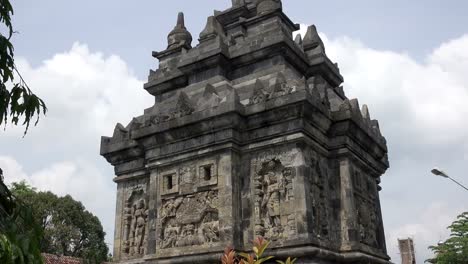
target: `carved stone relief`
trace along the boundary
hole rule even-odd
[[[253,94],[250,100],[249,104],[251,105],[265,102],[272,99],[293,93],[298,88],[288,82],[283,74],[279,73],[274,77],[270,79],[267,86],[259,79],[257,79],[253,90]]]
[[[377,238],[379,222],[379,216],[378,209],[376,205],[375,194],[376,191],[375,184],[369,176],[364,174],[359,169],[354,169],[354,182],[356,206],[358,213],[358,222],[359,234],[360,242],[367,245],[374,247],[378,247],[378,242]]]
[[[295,171],[293,167],[286,167],[279,158],[274,157],[261,158],[257,160],[254,170],[253,182],[255,201],[255,224],[254,231],[256,236],[262,236],[271,241],[290,238],[297,234],[296,221],[296,217],[291,204],[286,204],[290,201],[294,200],[293,179],[294,181]]]
[[[156,246],[161,249],[202,245],[219,242],[219,227],[218,204],[218,191],[206,191],[174,198],[163,200],[159,212],[159,244]]]
[[[148,231],[148,204],[146,191],[147,189],[147,183],[142,181],[129,185],[125,190],[124,207],[122,216],[123,226],[122,252],[125,258],[139,257],[145,254]]]
[[[360,239],[361,243],[363,243],[373,247],[378,247],[377,236],[377,226],[378,222],[376,211],[376,209],[374,205],[370,203],[358,198],[357,200],[358,214],[358,219]]]
[[[331,196],[329,170],[326,159],[321,157],[316,153],[309,150],[306,156],[306,161],[311,170],[311,175],[308,177],[310,186],[310,191],[309,195],[312,202],[312,211],[313,227],[312,229],[315,236],[320,239],[329,239],[331,234],[330,225],[330,215],[331,217],[329,197]]]

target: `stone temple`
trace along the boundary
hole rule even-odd
[[[297,263],[388,263],[379,197],[381,176],[389,166],[385,139],[381,134],[378,121],[371,119],[366,104],[361,109],[357,100],[347,98],[342,87],[343,78],[337,65],[327,57],[325,47],[314,26],[309,27],[305,36],[293,38],[293,32],[300,28],[283,13],[281,0],[233,0],[230,8],[224,11],[216,11],[209,17],[196,46],[192,46],[192,36],[185,27],[183,14],[179,14],[176,25],[167,38],[167,50],[152,53],[159,61],[159,68],[151,71],[144,87],[155,100],[154,106],[144,110],[144,114],[135,118],[126,126],[117,123],[113,136],[102,138],[101,153],[115,168],[117,196],[114,249],[114,260],[121,263],[220,263],[220,257],[225,247],[231,245],[238,251],[248,251],[254,238],[261,235],[272,242],[270,253],[284,260],[287,256],[298,257]]]

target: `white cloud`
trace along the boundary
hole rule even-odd
[[[18,58],[16,63],[22,74],[37,95],[44,99],[49,109],[47,116],[42,118],[37,127],[31,127],[26,137],[22,138],[23,128],[9,126],[0,138],[0,165],[4,170],[6,181],[10,183],[14,181],[24,180],[41,190],[49,190],[59,195],[69,194],[83,203],[85,207],[100,218],[107,234],[106,241],[112,244],[113,237],[116,187],[112,180],[114,176],[112,168],[99,154],[100,137],[104,135],[111,136],[116,122],[129,123],[131,118],[142,114],[144,109],[152,105],[155,99],[143,89],[143,81],[137,79],[125,62],[116,55],[106,56],[98,52],[91,52],[86,45],[75,43],[69,51],[57,54],[37,67],[32,67],[26,59]]]
[[[32,68],[24,58],[17,59],[18,66],[22,74],[33,89],[46,103],[49,109],[47,116],[30,132],[28,137],[37,137],[50,138],[55,135],[54,143],[70,146],[69,141],[76,143],[86,141],[94,141],[95,145],[99,142],[99,135],[111,135],[116,122],[129,123],[132,117],[142,114],[144,108],[150,107],[154,101],[153,97],[143,90],[143,81],[138,80],[122,59],[114,55],[106,57],[101,53],[91,53],[87,46],[79,43],[74,43],[70,51],[58,54],[47,60],[37,68]],[[20,128],[9,128],[8,136],[16,137],[24,131]],[[48,147],[48,140],[44,143],[39,145]],[[13,131],[17,132],[17,134],[10,133]]]

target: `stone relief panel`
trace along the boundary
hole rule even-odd
[[[185,247],[203,245],[207,245],[219,242],[219,227],[218,196],[218,191],[206,191],[188,195],[172,198],[162,200],[162,204],[159,210],[159,244],[156,246],[161,249],[165,249],[179,247]]]
[[[330,201],[333,194],[336,190],[335,186],[334,186],[330,176],[331,172],[328,165],[327,159],[321,156],[311,149],[308,149],[305,156],[306,162],[310,170],[310,175],[307,176],[309,187],[309,196],[312,206],[311,210],[312,216],[312,232],[318,239],[327,240],[333,239],[336,232],[332,229],[333,225],[332,220],[332,210]]]
[[[297,235],[296,216],[294,205],[294,187],[295,173],[294,160],[297,153],[289,152],[282,153],[262,155],[252,161],[253,182],[254,204],[255,223],[254,230],[255,236],[262,236],[267,239],[272,241],[288,239],[292,238]]]
[[[157,242],[156,248],[161,250],[175,248],[212,245],[220,241],[219,222],[218,176],[218,164],[217,159],[204,159],[180,164],[175,168],[162,171],[159,178],[160,201],[157,213]],[[171,178],[172,180],[171,184],[167,184]]]
[[[145,255],[148,232],[148,212],[147,179],[143,180],[128,183],[124,192],[124,206],[122,214],[122,226],[123,230],[122,241],[122,254],[124,258],[136,258]]]
[[[249,105],[261,103],[280,97],[296,92],[300,86],[305,86],[305,80],[299,80],[291,79],[293,80],[287,80],[283,73],[279,72],[276,76],[272,77],[266,81],[262,81],[259,79],[257,79],[253,90],[253,93],[249,101]]]
[[[359,169],[355,168],[353,174],[353,183],[357,213],[359,236],[360,242],[367,245],[376,248],[380,247],[377,238],[379,224],[380,222],[378,208],[376,204],[376,184],[371,177],[363,173]]]

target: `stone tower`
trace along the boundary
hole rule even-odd
[[[408,238],[406,239],[398,239],[399,248],[401,256],[402,262],[400,263],[405,264],[415,264],[416,262],[415,252],[414,247],[414,243],[412,238]]]
[[[112,137],[102,137],[101,154],[115,167],[117,194],[114,251],[114,260],[124,263],[219,263],[221,251],[230,244],[240,251],[249,249],[254,238],[261,235],[272,242],[272,253],[279,257],[293,256],[299,258],[298,263],[388,263],[379,199],[380,177],[388,167],[386,142],[379,129],[378,121],[370,118],[367,106],[360,107],[357,99],[348,99],[341,86],[343,79],[337,65],[327,57],[324,45],[314,25],[309,27],[305,36],[293,39],[293,32],[300,28],[283,13],[281,0],[233,0],[232,7],[224,11],[215,11],[199,36],[199,44],[192,48],[192,36],[185,27],[183,14],[179,14],[175,28],[169,33],[167,50],[152,53],[159,61],[159,68],[151,71],[144,87],[155,100],[155,104],[125,126],[118,124]]]

